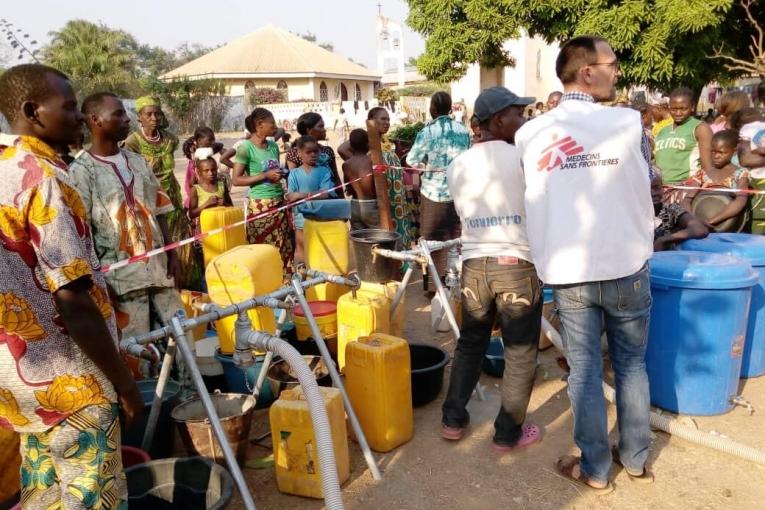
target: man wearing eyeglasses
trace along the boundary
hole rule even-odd
[[[650,442],[648,381],[644,362],[651,298],[647,261],[653,249],[653,213],[649,176],[650,145],[644,137],[640,115],[636,110],[603,106],[597,102],[614,101],[620,63],[607,41],[599,37],[579,36],[563,44],[555,69],[565,89],[558,108],[525,124],[516,134],[516,144],[522,156],[526,184],[525,201],[529,242],[540,278],[554,289],[561,320],[570,371],[568,389],[574,420],[574,438],[582,457],[565,456],[555,463],[559,473],[602,495],[613,490],[608,477],[613,460],[621,463],[632,481],[652,482],[652,475],[645,467]],[[600,339],[603,324],[607,333],[610,359],[615,372],[620,441],[613,449],[609,448],[606,407],[602,389],[602,366]]]

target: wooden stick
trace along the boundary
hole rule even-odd
[[[375,185],[380,221],[379,228],[388,231],[393,231],[393,226],[387,179],[384,173],[375,172],[373,177]],[[376,123],[373,119],[369,119],[366,124],[368,133],[370,154],[373,165],[384,165],[381,146],[381,137]]]

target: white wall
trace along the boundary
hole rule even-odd
[[[495,84],[501,84],[520,96],[534,96],[540,101],[545,102],[548,94],[555,90],[562,90],[562,86],[555,74],[555,60],[559,52],[557,44],[549,45],[539,38],[530,39],[524,34],[520,39],[507,41],[503,47],[515,60],[515,67],[505,67],[502,71],[500,77],[495,77],[491,70],[481,68],[476,64],[471,64],[465,76],[461,79],[451,84],[452,97],[454,101],[464,101],[468,109],[468,113],[472,114],[474,102],[481,90]]]
[[[481,79],[480,66],[477,64],[471,64],[467,72],[463,78],[455,82],[451,82],[451,94],[453,102],[460,102],[465,104],[470,114],[472,115],[473,107],[476,99],[481,90],[480,77]]]

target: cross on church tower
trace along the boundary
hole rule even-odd
[[[382,8],[382,4],[378,1],[377,5],[378,9],[378,16],[380,16],[382,15],[382,11],[381,10]]]

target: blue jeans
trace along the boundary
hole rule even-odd
[[[581,452],[581,471],[591,479],[602,483],[606,483],[612,460],[608,439],[606,404],[602,389],[602,375],[601,334],[604,324],[607,334],[609,355],[615,374],[620,460],[628,471],[636,473],[642,472],[647,458],[650,441],[649,417],[650,405],[648,378],[645,367],[645,356],[651,304],[649,274],[647,265],[633,275],[613,280],[569,285],[554,286],[555,301],[560,314],[563,341],[571,371],[568,380],[568,391],[574,419],[574,439]]]

